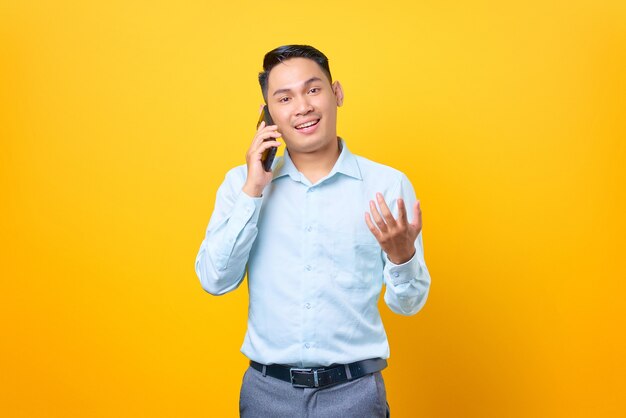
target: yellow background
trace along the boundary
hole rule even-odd
[[[265,51],[286,43],[311,43],[329,56],[334,77],[342,82],[347,99],[339,114],[339,129],[352,151],[405,171],[423,205],[425,255],[433,280],[429,302],[416,317],[400,317],[380,304],[391,345],[390,367],[384,372],[393,417],[625,417],[625,220],[626,3],[622,1],[415,1],[374,3],[326,1],[308,3],[268,1],[0,1],[0,264],[0,415],[8,417],[234,417],[246,360],[239,351],[245,329],[247,298],[245,286],[219,299],[203,292],[192,266],[213,207],[216,190],[228,168],[243,163],[262,99],[256,79]]]

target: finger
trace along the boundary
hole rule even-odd
[[[266,125],[265,121],[264,120],[260,122],[256,131],[258,133],[267,128],[270,129],[277,129],[277,125]]]
[[[380,231],[374,224],[370,216],[369,212],[365,212],[365,221],[368,227],[368,228],[378,241],[380,241],[381,236],[381,232]]]
[[[386,203],[382,194],[381,193],[377,193],[376,195],[377,199],[380,209],[385,221],[390,227],[394,227],[396,225],[396,221]]]
[[[262,130],[264,131],[259,132],[254,136],[261,139],[266,139],[272,137],[279,137],[283,135],[277,130],[278,129],[274,126],[268,126],[267,129]]]
[[[408,222],[407,217],[407,213],[405,203],[403,199],[398,197],[397,201],[398,211],[398,224],[401,225],[406,225]]]
[[[272,147],[278,147],[282,145],[282,143],[278,141],[272,140],[270,141],[265,141],[260,144],[259,147],[254,150],[254,154],[262,155],[264,151]]]
[[[263,142],[269,139],[274,138],[278,138],[282,136],[282,134],[276,130],[269,130],[269,129],[262,132],[257,133],[251,145],[251,148],[255,148],[257,147]]]
[[[413,226],[419,231],[421,231],[422,225],[422,214],[421,207],[419,199],[414,205],[413,210],[413,222],[410,224]]]
[[[380,230],[381,232],[385,232],[388,230],[387,225],[378,211],[378,209],[375,204],[373,200],[370,200],[370,211],[374,220],[374,221]]]
[[[247,162],[248,164],[252,163],[256,164],[261,162],[263,160],[263,156],[266,150],[272,147],[278,148],[281,144],[278,142],[273,141],[269,142],[263,144],[267,147],[257,149],[250,152],[247,156]]]
[[[267,125],[266,126],[265,121],[262,121],[258,129],[257,128],[256,134],[258,134],[266,130],[270,131],[273,130],[277,130],[277,125]]]

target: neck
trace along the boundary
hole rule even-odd
[[[341,152],[340,143],[339,138],[337,141],[330,144],[327,148],[310,153],[289,153],[289,155],[296,168],[313,184],[315,183],[330,173],[336,162]]]

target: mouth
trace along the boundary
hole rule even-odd
[[[314,131],[317,127],[320,120],[321,119],[315,119],[300,124],[295,126],[295,128],[298,132],[305,133],[310,133]]]

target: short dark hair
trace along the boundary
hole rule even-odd
[[[266,54],[263,63],[263,72],[260,72],[258,76],[259,83],[265,100],[267,102],[268,77],[271,70],[277,65],[282,62],[292,58],[306,58],[315,61],[321,68],[332,85],[332,78],[328,62],[328,58],[320,51],[313,47],[308,45],[285,45],[276,48]]]

